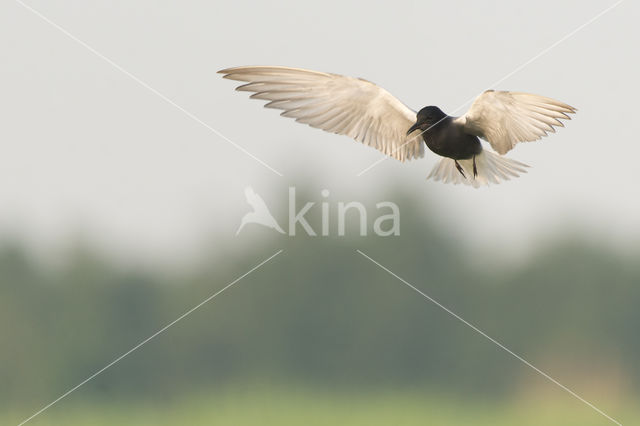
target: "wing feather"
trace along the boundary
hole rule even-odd
[[[500,154],[504,154],[510,150],[519,142],[539,140],[550,132],[555,133],[555,127],[565,127],[561,120],[570,120],[569,114],[575,113],[576,109],[566,104],[550,98],[537,95],[518,92],[498,91],[489,90],[477,97],[466,114],[456,120],[465,126],[468,132],[488,140],[492,147]]]
[[[254,92],[250,98],[268,101],[265,107],[283,110],[281,116],[293,118],[298,122],[330,132],[345,135],[374,148],[401,161],[424,156],[424,143],[416,131],[407,137],[406,132],[416,122],[416,113],[384,89],[366,80],[339,75],[295,68],[272,66],[249,66],[226,69],[219,71],[225,78],[247,83],[236,87],[238,91]]]

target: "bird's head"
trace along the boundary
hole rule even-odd
[[[414,131],[418,129],[425,131],[448,116],[439,108],[435,106],[428,106],[421,109],[417,114],[417,119],[415,124],[411,126],[409,130],[407,131],[407,135]]]

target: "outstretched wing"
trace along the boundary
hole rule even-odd
[[[346,135],[355,139],[401,161],[424,156],[424,144],[417,130],[407,137],[406,132],[416,122],[416,113],[406,106],[384,89],[366,80],[333,74],[294,68],[271,66],[248,66],[227,69],[219,71],[226,78],[248,83],[237,87],[239,91],[256,92],[250,97],[270,101],[264,107],[284,110],[282,116],[294,118],[299,122],[334,133]]]
[[[486,139],[498,153],[504,154],[513,148],[518,142],[539,140],[549,132],[555,132],[555,126],[563,127],[562,119],[570,119],[568,114],[575,113],[576,109],[566,104],[553,99],[537,95],[517,92],[489,90],[477,97],[466,114],[456,120],[465,127],[467,132]]]

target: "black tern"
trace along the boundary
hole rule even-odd
[[[462,183],[475,187],[499,183],[525,172],[527,165],[503,156],[519,142],[539,140],[563,124],[560,120],[569,120],[576,108],[550,98],[527,93],[487,90],[476,98],[467,112],[459,117],[449,116],[436,106],[427,106],[416,113],[384,89],[364,79],[302,69],[277,66],[243,66],[218,71],[225,78],[247,83],[235,88],[240,91],[254,92],[251,98],[269,101],[264,107],[284,110],[281,115],[326,131],[348,136],[400,161],[424,157],[424,142],[431,151],[442,157],[427,178],[454,184]],[[479,138],[487,140],[495,152],[483,146]]]

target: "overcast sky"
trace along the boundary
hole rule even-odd
[[[615,1],[458,2],[454,1],[335,2],[175,1],[24,1],[35,9],[284,175],[277,175],[15,1],[0,3],[0,113],[0,232],[25,238],[36,249],[56,247],[78,234],[115,252],[151,258],[197,251],[206,233],[232,237],[247,206],[242,189],[249,184],[267,200],[286,201],[287,186],[298,184],[301,190],[329,189],[343,200],[382,199],[388,187],[404,187],[419,203],[436,200],[444,225],[463,218],[462,238],[480,246],[488,240],[509,247],[527,247],[567,226],[589,230],[591,236],[625,248],[640,241],[639,143],[637,133],[639,3],[627,0],[497,85],[500,80],[609,6]],[[232,89],[236,86],[214,72],[224,67],[254,64],[294,66],[362,77],[379,84],[414,109],[434,104],[451,114],[466,101],[488,88],[523,91],[554,97],[578,108],[578,114],[565,128],[540,142],[520,145],[508,155],[533,166],[528,175],[502,185],[477,190],[424,180],[437,160],[428,150],[424,159],[404,164],[388,159],[358,178],[357,174],[383,155],[348,139],[294,123]],[[314,188],[305,188],[308,177],[317,180]]]

